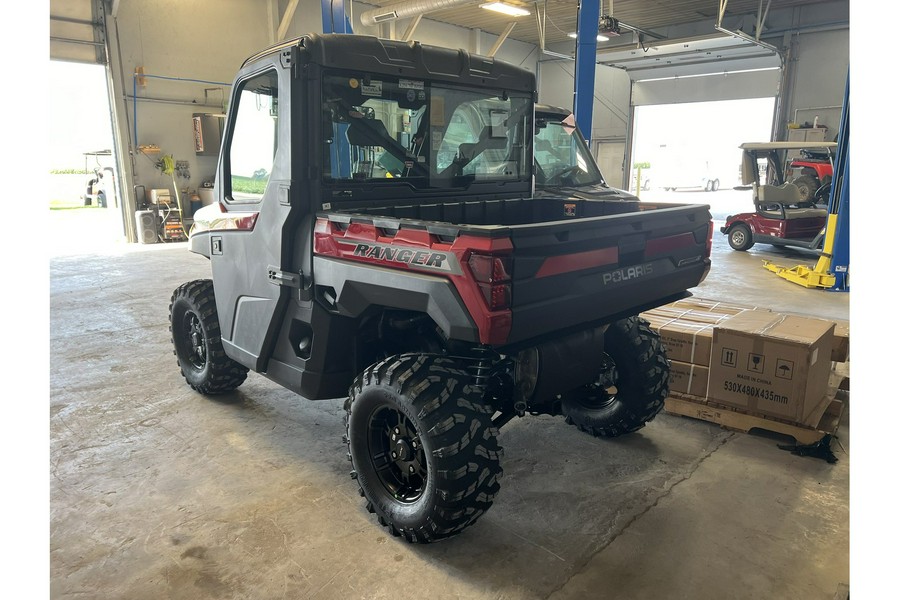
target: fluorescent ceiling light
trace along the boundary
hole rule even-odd
[[[609,41],[609,38],[603,35],[598,34],[597,36],[597,40],[598,42],[602,42]],[[577,39],[577,34],[576,32],[572,32],[568,34],[568,38],[569,37],[573,39]]]
[[[510,16],[525,16],[530,15],[530,11],[525,9],[498,1],[499,2],[493,2],[482,4],[481,3],[480,8],[495,11]]]

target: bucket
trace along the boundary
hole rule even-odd
[[[214,203],[215,197],[214,188],[199,188],[198,192],[200,199],[201,204],[204,206]]]

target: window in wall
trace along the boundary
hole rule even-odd
[[[277,73],[272,71],[254,77],[243,82],[237,97],[233,133],[227,155],[227,171],[230,176],[230,199],[235,202],[260,202],[270,177],[277,145],[278,96]]]

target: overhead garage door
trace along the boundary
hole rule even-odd
[[[718,37],[650,47],[645,50],[622,50],[612,53],[602,53],[597,57],[600,63],[626,70],[633,83],[632,105],[643,105],[772,97],[777,95],[781,73],[781,59],[773,51],[737,38]]]
[[[91,0],[50,0],[50,59],[86,63],[106,63],[102,33],[95,7],[98,3]]]
[[[770,48],[733,37],[718,36],[646,47],[601,53],[597,58],[600,63],[626,70],[632,82],[632,117],[629,123],[628,167],[635,163],[650,164],[650,170],[642,174],[653,184],[664,187],[682,187],[683,181],[668,181],[676,172],[680,177],[696,171],[699,187],[713,180],[725,185],[737,184],[736,176],[739,157],[738,144],[744,141],[743,136],[768,140],[771,133],[775,103],[782,77],[781,58]],[[675,157],[687,164],[678,167]]]

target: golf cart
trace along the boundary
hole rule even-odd
[[[750,249],[756,242],[815,250],[821,249],[828,215],[827,209],[817,207],[817,201],[827,202],[827,192],[821,189],[817,192],[817,197],[804,199],[799,186],[791,182],[784,182],[784,152],[794,149],[831,149],[837,145],[832,142],[810,143],[788,142],[768,142],[764,143],[745,143],[740,146],[743,151],[741,169],[742,183],[751,187],[755,211],[728,216],[725,225],[719,230],[728,237],[729,245],[735,250],[744,251]],[[760,181],[760,161],[765,161],[765,184]],[[826,195],[822,201],[822,193]]]

